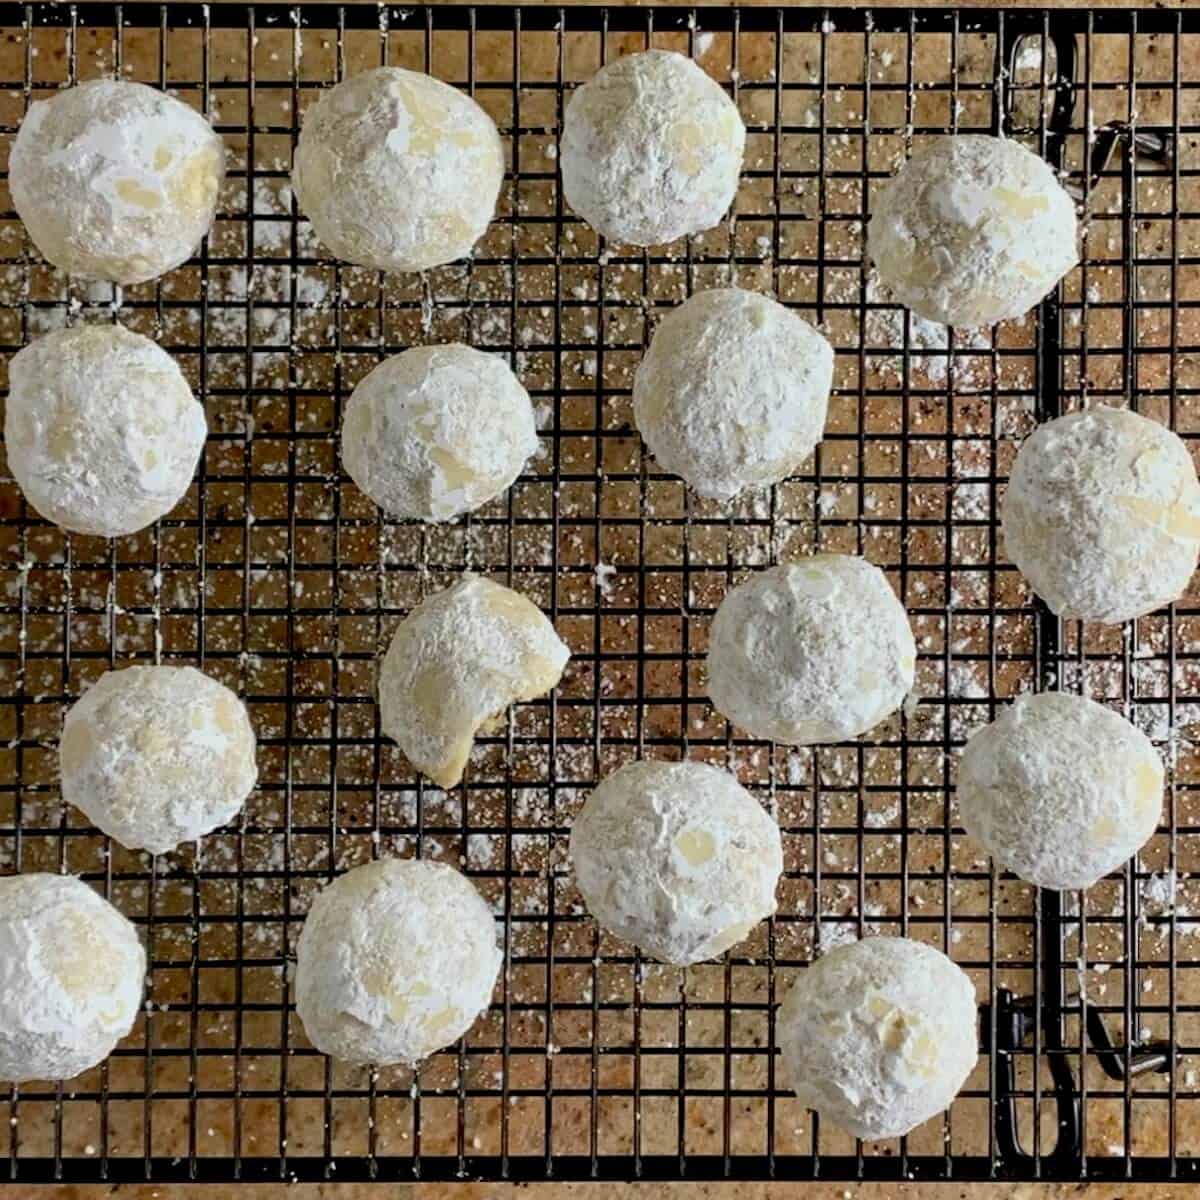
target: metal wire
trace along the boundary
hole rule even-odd
[[[30,100],[57,87],[113,72],[172,90],[209,114],[231,148],[232,168],[217,226],[198,259],[158,283],[112,293],[62,278],[38,259],[11,210],[0,223],[0,337],[7,354],[64,321],[116,319],[155,336],[179,359],[207,407],[212,432],[194,492],[154,530],[112,543],[65,535],[29,511],[11,480],[0,480],[0,848],[6,870],[73,870],[102,890],[144,930],[151,966],[146,1015],[108,1063],[64,1085],[11,1088],[0,1138],[12,1180],[331,1178],[1177,1178],[1195,1175],[1200,941],[1193,881],[1199,834],[1195,597],[1121,632],[1055,622],[1038,608],[997,544],[997,502],[1016,445],[1037,420],[1088,401],[1131,402],[1192,438],[1197,428],[1200,18],[1191,12],[255,6],[0,5],[0,126],[9,142]],[[287,966],[311,895],[337,871],[387,852],[458,861],[498,909],[509,966],[489,1015],[419,1072],[352,1070],[313,1052],[288,1003]],[[331,81],[385,61],[428,70],[474,93],[511,145],[509,194],[473,260],[414,278],[386,278],[325,259],[291,200],[286,177],[301,111]],[[686,754],[732,766],[779,816],[788,860],[778,915],[724,961],[681,972],[648,963],[597,930],[581,908],[564,855],[570,819],[589,788],[625,760]],[[935,131],[1004,129],[1063,166],[1091,216],[1082,266],[1029,321],[947,343],[880,296],[862,259],[862,229],[873,191],[910,144]],[[646,456],[630,422],[630,373],[659,315],[693,290],[729,280],[770,291],[825,327],[839,352],[828,434],[805,474],[728,511],[694,498]],[[782,556],[816,547],[864,553],[893,576],[918,632],[920,703],[859,744],[795,752],[748,740],[710,712],[701,675],[709,618],[730,583]],[[1152,734],[1173,767],[1163,829],[1129,869],[1080,898],[1043,895],[993,871],[963,839],[952,810],[953,751],[1016,690],[1059,685],[1114,703]],[[779,1072],[769,1013],[819,944],[880,930],[930,940],[969,970],[984,1002],[981,1064],[948,1115],[899,1142],[861,1145],[803,1112]],[[101,671],[135,659],[196,663],[245,695],[260,735],[261,786],[233,827],[155,862],[106,842],[59,801],[54,764],[62,712]],[[610,57],[652,44],[690,52],[733,92],[751,130],[742,188],[729,223],[668,252],[606,247],[563,206],[552,148],[568,90]],[[341,402],[374,362],[411,344],[456,338],[509,355],[539,406],[544,452],[504,499],[446,529],[386,520],[337,471]],[[466,568],[492,573],[538,601],[571,645],[574,661],[556,695],[514,712],[449,796],[422,782],[377,731],[372,666],[401,614]]]

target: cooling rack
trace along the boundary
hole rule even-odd
[[[1131,403],[1193,439],[1200,425],[1200,14],[1193,11],[1003,12],[895,9],[102,5],[0,5],[0,131],[10,141],[31,98],[80,79],[115,74],[169,88],[210,115],[232,152],[218,223],[199,257],[158,283],[115,292],[51,272],[28,244],[6,198],[0,226],[0,335],[5,353],[70,320],[118,320],[161,339],[205,401],[212,431],[195,487],[153,530],[114,542],[67,536],[29,512],[9,478],[0,481],[0,864],[81,873],[140,925],[152,963],[145,1015],[108,1063],[62,1085],[21,1085],[0,1101],[0,1156],[15,1181],[173,1179],[1194,1178],[1200,1149],[1200,939],[1197,595],[1122,630],[1056,622],[1031,597],[997,541],[997,503],[1017,444],[1037,421],[1086,402]],[[288,968],[311,895],[338,870],[392,852],[459,863],[496,907],[509,965],[489,1014],[420,1071],[351,1069],[314,1053],[288,1003]],[[473,92],[506,134],[511,170],[498,217],[471,262],[388,279],[328,260],[293,207],[286,176],[300,115],[323,85],[383,61],[428,70]],[[564,853],[571,817],[595,782],[630,758],[686,754],[732,767],[780,819],[787,859],[778,915],[724,960],[683,971],[649,963],[594,929],[575,893]],[[630,378],[657,316],[695,289],[733,281],[771,292],[823,326],[838,350],[828,436],[804,474],[727,510],[689,495],[645,455],[631,421]],[[863,263],[863,224],[874,191],[913,142],[943,130],[1007,131],[1061,166],[1090,215],[1082,265],[1032,317],[983,334],[947,333],[891,306]],[[758,567],[815,548],[863,553],[888,570],[911,614],[920,648],[917,696],[863,742],[795,751],[745,739],[709,709],[701,670],[709,620],[727,586]],[[943,948],[972,975],[983,1001],[980,1064],[949,1113],[900,1141],[861,1145],[800,1109],[780,1075],[769,1012],[817,947],[875,932],[901,932]],[[1162,829],[1132,865],[1082,896],[1046,894],[995,872],[962,837],[951,803],[955,750],[1017,690],[1048,685],[1084,691],[1127,712],[1171,763]],[[260,737],[261,785],[234,826],[155,861],[108,843],[60,803],[54,772],[62,712],[101,671],[133,660],[196,663],[245,695]],[[649,252],[604,245],[562,205],[554,152],[565,96],[610,57],[652,44],[690,52],[734,94],[751,133],[733,218],[709,234]],[[538,405],[542,452],[507,495],[456,525],[425,527],[386,520],[339,473],[335,434],[348,390],[381,357],[413,343],[457,339],[510,356]],[[466,567],[495,575],[549,611],[575,656],[556,695],[521,707],[479,749],[463,786],[444,794],[414,775],[376,726],[373,663],[401,615]]]

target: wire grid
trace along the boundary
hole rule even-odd
[[[195,487],[153,530],[113,542],[65,535],[29,511],[11,480],[0,481],[0,844],[5,868],[81,873],[141,926],[151,961],[147,1011],[109,1062],[63,1085],[22,1085],[0,1107],[0,1141],[10,1178],[777,1178],[1166,1177],[1193,1174],[1200,1135],[1192,1055],[1200,1050],[1197,757],[1197,596],[1124,630],[1056,623],[1039,609],[997,542],[997,501],[1017,444],[1039,419],[1086,401],[1132,402],[1192,438],[1198,433],[1200,18],[1188,12],[995,13],[981,11],[89,5],[0,7],[0,123],[9,144],[30,99],[75,81],[114,73],[168,88],[212,117],[232,154],[219,220],[201,255],[163,280],[124,291],[67,280],[40,261],[7,203],[0,231],[0,320],[6,353],[65,321],[116,319],[162,340],[205,402],[212,431]],[[355,1070],[314,1053],[288,1003],[288,966],[311,895],[337,871],[390,852],[458,862],[497,908],[509,965],[490,1010],[463,1041],[412,1072]],[[476,95],[510,145],[510,187],[472,262],[386,279],[325,257],[292,203],[286,177],[301,113],[323,85],[382,62],[428,70]],[[900,1141],[861,1145],[802,1110],[780,1077],[769,1013],[818,946],[874,932],[900,932],[938,945],[970,972],[984,1002],[983,1045],[998,1046],[997,996],[1048,997],[1018,1050],[985,1054],[951,1112]],[[575,891],[564,854],[571,817],[595,782],[634,757],[687,755],[731,766],[780,819],[787,865],[778,914],[724,960],[683,971],[650,963],[595,929]],[[947,335],[888,304],[863,265],[862,229],[873,189],[927,133],[999,129],[1006,111],[1017,136],[1067,165],[1092,215],[1083,264],[1037,315],[986,334]],[[694,290],[730,281],[771,292],[826,329],[838,352],[827,437],[803,475],[727,510],[689,494],[646,455],[631,421],[630,377],[658,316]],[[860,743],[796,751],[750,740],[712,714],[702,678],[708,621],[728,585],[782,556],[818,548],[863,553],[890,572],[916,627],[920,700]],[[1173,764],[1162,829],[1128,870],[1063,903],[994,872],[954,824],[952,753],[1006,696],[1055,684],[1113,702],[1149,732]],[[107,842],[60,803],[54,766],[62,712],[101,671],[133,660],[196,663],[246,696],[260,739],[260,786],[235,825],[157,861]],[[691,53],[734,94],[751,134],[732,220],[671,248],[606,247],[562,205],[553,150],[567,92],[610,58],[651,44]],[[383,354],[454,338],[510,356],[538,406],[543,452],[505,498],[446,528],[388,521],[339,474],[336,439],[343,399]],[[399,617],[466,567],[495,575],[547,609],[574,655],[556,695],[521,707],[477,751],[464,786],[446,794],[421,781],[377,730],[373,667]],[[1096,180],[1084,170],[1090,131],[1113,119],[1171,135],[1178,153],[1165,165],[1120,152]],[[1080,1029],[1099,1012],[1124,1067],[1149,1039],[1177,1048],[1172,1071],[1115,1082]],[[1083,1084],[1081,1144],[1057,1152],[1052,1062]],[[1054,125],[1055,43],[1078,46],[1074,108]],[[997,1139],[1005,1111],[1016,1114],[1021,1147]]]

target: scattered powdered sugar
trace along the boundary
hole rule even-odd
[[[852,944],[860,940],[860,928],[856,921],[821,921],[818,927],[818,948],[822,955],[837,947]]]
[[[945,385],[951,377],[956,395],[988,390],[991,382],[990,335],[986,330],[958,330],[952,343],[950,329],[899,305],[880,281],[877,272],[872,269],[866,276],[866,301],[869,306],[886,305],[891,307],[868,307],[861,339],[869,357],[869,364],[884,385],[897,386],[904,382],[906,347],[908,367],[931,387]],[[878,353],[889,349],[900,352],[893,356]]]
[[[223,344],[238,347],[238,355],[223,358],[239,357],[246,338],[246,311],[251,309],[255,343],[278,352],[269,354],[254,352],[255,371],[273,387],[281,379],[300,388],[317,388],[332,394],[329,370],[321,361],[331,349],[333,337],[332,332],[314,333],[316,326],[305,326],[305,310],[310,309],[315,315],[338,306],[337,320],[346,322],[342,327],[344,336],[351,320],[358,320],[362,314],[351,309],[361,298],[355,291],[354,269],[334,268],[331,263],[298,265],[294,269],[281,262],[260,261],[249,273],[242,267],[209,267],[209,301],[219,296],[217,302],[209,304],[207,332],[210,348]],[[213,878],[206,879],[203,891],[197,886],[197,902],[204,912],[232,911],[240,888],[251,903],[270,893],[278,905],[279,880],[253,874],[258,868],[278,874],[288,862],[294,870],[326,871],[332,874],[345,868],[350,848],[363,833],[361,825],[356,827],[353,801],[346,792],[337,815],[337,841],[305,837],[284,837],[283,814],[278,804],[263,803],[262,808],[250,816],[251,827],[260,831],[246,839],[245,861],[238,857],[233,839],[216,836],[207,839],[195,850],[189,847],[160,859],[162,871],[174,873],[167,884],[160,879],[159,886],[169,887],[172,898],[181,897],[182,911],[190,911],[192,882],[177,873],[194,870],[194,855],[200,852],[206,865],[212,868]],[[889,312],[880,310],[868,311],[862,330],[858,328],[856,310],[849,314],[854,326],[842,325],[836,337],[829,333],[841,351],[848,345],[856,348],[860,334],[868,350],[868,372],[876,371],[875,382],[891,390],[907,382],[917,389],[924,386],[943,387],[948,381],[945,337],[945,328],[903,312],[898,307]],[[568,739],[561,738],[552,758],[547,744],[518,743],[516,755],[506,769],[513,778],[557,779],[558,783],[552,788],[522,786],[511,789],[512,825],[546,829],[563,823],[570,808],[582,798],[582,790],[567,785],[563,781],[593,780],[597,771],[603,774],[604,766],[596,761],[597,748],[594,744],[575,745],[565,744]],[[384,856],[395,854],[408,855],[418,849],[427,856],[447,862],[464,865],[489,873],[504,870],[509,861],[517,871],[548,874],[562,870],[563,838],[555,851],[553,860],[548,866],[543,851],[532,840],[528,845],[520,836],[499,834],[470,834],[460,842],[426,832],[419,842],[416,834],[388,833],[374,836],[371,852]],[[760,747],[748,747],[739,743],[732,748],[728,761],[748,780],[760,780],[769,772],[780,784],[782,797],[784,787],[816,789],[818,778],[822,786],[842,787],[859,782],[852,756],[823,750],[819,753],[773,751],[774,755]],[[486,339],[507,346],[511,340],[528,347],[518,357],[523,372],[527,362],[535,372],[547,359],[547,342],[553,335],[553,322],[546,319],[547,309],[522,303],[513,320],[502,307],[493,306],[483,309],[473,305],[467,308],[467,327],[472,333],[463,339],[482,347]],[[150,635],[138,632],[151,624],[157,618],[146,612],[125,611],[116,599],[117,590],[110,587],[107,598],[103,584],[98,587],[85,573],[77,572],[73,583],[68,582],[68,593],[81,609],[96,608],[110,624],[114,632],[114,650],[117,655],[143,653]],[[379,530],[379,560],[390,565],[413,563],[415,553],[424,591],[431,577],[429,564],[454,560],[438,558],[440,552],[458,544],[453,540],[463,534],[467,540],[467,562],[472,551],[471,532],[460,527],[446,529],[444,538],[429,531],[421,531],[419,551],[413,548],[414,530],[386,522]],[[385,331],[368,328],[365,322],[355,326],[355,336],[346,339],[344,359],[339,359],[340,364],[348,363],[366,346],[369,350],[378,344],[406,344],[411,340],[447,340],[446,331],[454,328],[447,319],[454,311],[454,301],[446,299],[447,292],[425,289],[423,294],[429,298],[432,323],[422,324],[418,330],[414,321],[412,335],[391,326]],[[267,181],[255,180],[253,211],[266,219],[257,223],[263,227],[253,235],[256,249],[273,253],[290,253],[291,243],[286,184],[281,188],[263,186]],[[989,336],[977,332],[968,334],[958,331],[953,351],[954,371],[953,392],[957,395],[975,391],[988,392],[993,364],[988,350]],[[287,533],[274,526],[269,517],[264,522],[260,502],[256,500],[255,507],[259,514],[259,524],[251,531],[254,565],[248,569],[254,590],[271,583],[272,574],[265,564],[283,560],[290,548]],[[512,925],[513,949],[519,954],[521,945],[528,941],[531,953],[538,953],[537,939],[546,935],[546,923],[537,919],[544,910],[544,900],[539,904],[536,887],[525,888],[514,886],[506,897],[511,911],[534,919]],[[600,548],[588,544],[586,536],[581,542],[578,532],[564,523],[558,551],[569,556],[587,597],[582,604],[592,604],[592,587],[599,586],[601,596],[605,590],[598,576],[593,577],[593,566]],[[827,516],[866,518],[877,498],[855,484],[843,486],[825,483],[822,487],[821,502]],[[1022,437],[1031,428],[1033,408],[1031,395],[1012,397],[1005,395],[995,398],[995,427],[1002,437]],[[888,916],[887,921],[867,920],[861,925],[857,919],[822,919],[818,924],[825,941],[853,941],[858,939],[861,928],[870,935],[895,929],[895,905],[890,903],[885,906]],[[244,688],[250,694],[273,693],[276,663],[269,654],[263,658],[251,653],[243,653],[238,668]],[[614,708],[606,709],[619,736],[625,736],[637,720],[653,718],[652,710],[635,714],[631,704],[626,712],[614,706],[622,695],[620,682],[608,671],[601,676],[598,671],[596,690],[613,699]],[[1163,740],[1165,745],[1178,747],[1183,735],[1169,728],[1170,717],[1166,705],[1138,704],[1134,707],[1135,719],[1154,738]],[[745,531],[739,526],[730,532],[731,549],[730,558],[737,566],[765,563],[768,559],[762,556],[783,551],[783,540],[769,543],[752,539],[735,542]],[[197,588],[194,578],[182,579],[168,572],[155,601],[161,596],[163,606],[183,610],[196,608]],[[872,848],[864,847],[862,853],[868,870],[892,870],[899,852],[900,834],[893,838],[889,832],[885,837],[877,833],[867,840]],[[278,926],[268,922],[246,921],[243,931],[247,953],[280,953],[282,948]],[[62,814],[62,806],[57,796],[44,792],[31,795],[23,801],[25,815],[31,824],[56,825]],[[266,395],[245,403],[252,406],[245,429],[247,438],[253,438],[255,427],[277,435],[282,427],[277,413],[271,411],[279,403]],[[423,798],[426,814],[435,813],[435,822],[441,825],[445,813],[447,822],[456,823],[461,819],[462,803],[454,796],[427,786]],[[938,755],[914,755],[910,767],[910,781],[936,789],[944,787],[943,765]],[[156,950],[161,955],[166,947],[174,955],[192,953],[187,939],[195,932],[186,926],[157,924],[154,931]],[[38,305],[25,306],[31,331],[59,327],[76,310],[59,305]],[[607,264],[603,296],[625,295],[629,288],[638,286],[638,268],[615,262]],[[821,883],[821,913],[828,913],[831,902],[841,905],[833,911],[842,912],[854,911],[853,906],[857,901],[854,887],[842,888],[841,881],[827,877]],[[564,436],[556,448],[565,471],[591,470],[587,448],[581,450],[573,439]],[[413,824],[416,820],[415,802],[412,795],[395,793],[385,797],[385,802],[395,806],[395,813],[386,811],[382,819],[387,823]],[[631,382],[633,355],[628,362],[607,353],[604,362],[604,387],[625,387]],[[264,735],[278,739],[285,736],[286,727],[282,716],[269,705],[257,705],[255,720]],[[548,429],[555,423],[553,419],[561,420],[564,432],[569,428],[568,404],[556,395],[553,409],[548,402],[539,406],[537,417],[539,428]],[[946,691],[968,696],[972,687],[978,687],[978,681],[988,679],[986,670],[974,672],[974,685],[968,664],[955,664],[952,668],[954,684]],[[214,428],[223,431],[240,428],[241,414],[238,401],[233,405],[216,404],[210,415]],[[676,299],[683,299],[687,293],[685,267],[668,263],[662,266],[660,277]],[[838,872],[852,872],[859,868],[859,859],[854,850],[839,844],[834,851],[825,846],[824,861],[836,865]],[[953,517],[959,519],[978,512],[978,494],[973,485],[955,489]],[[620,982],[614,982],[615,974],[597,972],[594,991],[604,1000],[618,1001],[627,998]],[[198,312],[174,307],[166,314],[169,320],[185,322],[188,332],[182,340],[189,344],[199,344]],[[786,797],[791,819],[802,824],[816,819],[812,813],[812,800],[803,794],[791,794]],[[509,994],[515,1001],[541,999],[537,984],[530,984],[515,971],[508,984]],[[33,546],[30,562],[34,569],[47,566],[57,573],[64,573],[61,553]],[[966,731],[960,713],[978,713],[986,718],[987,706],[982,704],[951,705],[951,730],[954,737],[964,736]],[[469,297],[507,301],[504,285],[493,289],[485,273],[479,272]],[[227,649],[237,641],[237,633],[211,621],[206,633],[210,644],[218,650]],[[639,982],[653,986],[656,980],[682,981],[683,973],[671,968],[660,968],[649,966],[638,973]],[[87,302],[101,310],[105,319],[110,316],[113,291],[109,285],[88,288]],[[660,512],[672,518],[674,513],[647,489],[643,500],[648,532],[655,529],[654,519]],[[918,594],[925,597],[914,602],[924,607],[938,602],[930,598],[937,592],[937,583],[929,586],[914,572],[909,580],[910,598]],[[595,304],[600,290],[589,276],[570,290],[573,299],[581,304]],[[898,816],[899,809],[897,804],[879,812],[867,811],[863,818],[868,828],[890,825]],[[649,571],[647,577],[648,602],[656,606],[676,604],[678,599],[668,589],[658,590]],[[332,470],[321,468],[322,475],[327,473],[326,489],[329,482],[337,479],[336,440],[332,435],[327,442],[317,439],[306,442],[302,448],[333,449]],[[296,227],[301,256],[320,253],[307,222],[301,220]],[[1130,690],[1140,699],[1150,696],[1166,695],[1166,691],[1150,690],[1151,674],[1147,671],[1139,673]],[[780,279],[779,294],[785,296],[790,283],[802,274],[801,270],[781,263],[773,266]],[[627,419],[620,406],[605,403],[604,428],[616,430]],[[959,541],[959,530],[953,530],[953,546],[948,555],[955,564],[971,553],[970,540]],[[269,458],[256,464],[255,471],[267,478],[286,472],[286,464]],[[725,263],[711,262],[706,265],[704,279],[719,282],[729,281],[728,268]],[[593,311],[578,327],[585,341],[597,338],[600,319]],[[52,648],[53,640],[35,624],[29,628],[29,647]],[[942,702],[938,695],[943,689],[935,683],[930,693],[931,702],[923,712],[932,714],[940,729]],[[952,601],[968,606],[972,604],[970,587],[957,577]],[[1089,676],[1091,684],[1086,690],[1096,694],[1100,680],[1097,663],[1089,662],[1081,673]],[[739,514],[761,519],[772,511],[756,499],[756,504],[738,510]],[[568,229],[558,231],[564,253],[576,253],[574,232]],[[973,649],[973,637],[960,635],[954,639],[953,653],[970,653]],[[210,382],[220,377],[219,386],[226,386],[224,379],[215,373],[222,356],[214,352],[209,359]],[[177,295],[173,292],[174,282],[169,278],[163,282],[163,295],[174,301],[188,299],[182,291]],[[993,362],[998,374],[1011,369],[1011,365],[1023,361],[1019,355]],[[309,428],[313,419],[300,403],[296,416],[297,428]],[[477,762],[490,761],[497,748],[490,745],[478,748],[475,758]],[[908,380],[904,380],[905,358],[902,354],[906,324],[909,328]],[[1152,924],[1140,931],[1143,937],[1163,937],[1163,926]],[[693,538],[710,532],[698,523],[687,525],[685,536]],[[534,246],[534,239],[548,236],[542,228],[531,228],[522,231]],[[869,293],[872,301],[886,302],[876,280],[872,281]],[[842,824],[841,820],[828,812],[822,800],[821,823]],[[1181,680],[1178,686],[1181,694],[1193,694],[1197,689],[1195,679],[1185,683]],[[564,901],[558,912],[583,912],[582,906],[572,901]],[[571,499],[568,485],[564,485],[559,501],[565,514]],[[228,1029],[231,1019],[226,1013],[213,1016],[213,1024]],[[925,635],[921,640],[922,650],[935,653],[938,645]],[[353,523],[344,523],[340,530],[344,552]],[[817,110],[815,106],[806,113],[801,111],[798,119],[815,123]],[[589,981],[576,998],[590,1000],[593,986]],[[1149,909],[1157,908],[1154,897],[1160,884],[1151,883]],[[697,50],[711,39],[711,35],[697,33]],[[241,566],[234,563],[227,572],[240,581]],[[915,895],[905,898],[904,902],[918,908],[922,897]],[[854,302],[859,298],[860,279],[852,278]],[[1153,655],[1165,654],[1164,644],[1156,644],[1148,650]],[[1175,890],[1186,895],[1187,880],[1182,877]],[[1185,724],[1189,719],[1180,706],[1176,723]],[[20,584],[14,580],[8,584],[10,596],[20,589]],[[1143,653],[1152,631],[1141,631]],[[606,337],[612,316],[611,311],[603,317]],[[1181,646],[1187,642],[1187,634],[1181,626],[1178,631]],[[786,534],[790,528],[787,520],[779,520],[779,529]],[[876,910],[868,900],[862,911],[868,916]],[[295,293],[297,317],[293,323],[291,299]],[[606,526],[603,533],[606,539],[614,533],[616,526]],[[1074,669],[1074,664],[1064,664],[1064,680]],[[228,334],[223,338],[213,334],[218,328],[225,328]],[[611,586],[613,576],[607,571],[599,571]],[[1180,936],[1190,933],[1191,927],[1180,924]],[[1182,673],[1191,665],[1181,661],[1176,668]],[[753,243],[760,251],[763,247],[764,240],[760,237]],[[251,448],[248,443],[245,453],[259,453],[259,446]],[[611,547],[603,542],[606,557],[612,558]],[[837,496],[830,494],[836,489],[845,501],[839,506]],[[961,885],[956,880],[952,890],[956,898]],[[1092,299],[1099,299],[1099,291],[1093,283]],[[693,725],[699,731],[704,723],[697,717]],[[347,757],[353,752],[344,746],[339,753]],[[694,602],[702,608],[707,602],[702,596]],[[210,600],[215,593],[207,586],[204,593]],[[219,282],[226,271],[229,277],[228,285]],[[340,293],[336,290],[335,279],[343,280]],[[307,591],[314,596],[319,590],[310,584]],[[552,232],[548,253],[555,253]],[[21,303],[19,288],[14,295],[14,303]],[[122,582],[128,582],[131,573],[126,569]],[[346,302],[345,317],[340,311],[343,298]],[[264,973],[277,969],[273,966],[260,968]],[[47,611],[55,611],[53,601],[45,607]],[[862,526],[869,539],[870,524]],[[556,990],[561,996],[561,983],[556,980]],[[782,922],[777,928],[777,934],[787,926]],[[999,638],[999,623],[992,624]],[[307,904],[307,898],[301,898],[296,904]],[[1119,223],[1110,223],[1109,228],[1120,228]],[[941,402],[938,396],[930,402],[935,405]],[[541,712],[527,714],[541,719]],[[815,185],[810,184],[810,197],[815,191]],[[1098,245],[1101,239],[1097,234],[1093,244]],[[221,878],[221,873],[229,873],[230,879]],[[564,295],[568,290],[565,286],[566,272],[564,267]],[[389,311],[389,319],[396,316],[396,311]],[[239,878],[234,874],[242,870],[246,872]],[[630,561],[621,553],[620,562]],[[1155,687],[1166,687],[1159,679]],[[607,753],[610,747],[604,746],[600,752]],[[506,850],[511,851],[511,858],[506,860]],[[531,1019],[541,1019],[541,1014],[534,1014]],[[531,528],[531,536],[541,532]],[[635,629],[638,617],[631,619]],[[804,184],[797,184],[797,191],[802,190]],[[254,520],[247,511],[247,522]],[[697,271],[697,286],[702,277]],[[1185,910],[1181,904],[1179,911],[1184,916]],[[868,747],[867,754],[873,753],[873,747]],[[958,471],[957,457],[953,468]],[[581,231],[581,238],[586,238],[586,232]],[[904,836],[915,826],[910,825]],[[915,822],[911,813],[908,821]],[[597,568],[608,567],[605,562]],[[783,899],[785,909],[789,902]]]
[[[976,665],[971,662],[951,662],[947,691],[950,697],[962,699],[982,699],[987,697],[988,692],[976,673]]]
[[[1178,877],[1175,869],[1168,869],[1162,872],[1150,875],[1142,883],[1140,892],[1143,904],[1161,914],[1169,914],[1175,907],[1178,883]]]
[[[604,596],[608,596],[612,591],[614,578],[617,573],[617,567],[603,562],[598,562],[595,567],[594,573],[596,586]]]

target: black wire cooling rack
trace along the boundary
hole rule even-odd
[[[220,216],[201,256],[160,282],[123,293],[66,280],[39,261],[6,201],[0,232],[0,336],[9,354],[45,329],[75,320],[119,320],[157,337],[180,361],[206,404],[212,431],[195,489],[154,530],[113,542],[66,536],[28,511],[12,481],[0,480],[0,853],[4,869],[79,872],[141,926],[152,962],[146,1014],[108,1063],[66,1084],[14,1087],[0,1106],[0,1145],[10,1179],[492,1178],[1193,1178],[1200,1159],[1200,810],[1193,724],[1200,719],[1200,612],[1195,595],[1122,631],[1057,622],[1037,607],[997,541],[997,503],[1016,445],[1038,420],[1085,402],[1131,402],[1191,438],[1200,428],[1200,12],[636,8],[113,5],[0,6],[0,129],[9,144],[30,99],[79,79],[115,74],[169,88],[210,115],[232,151]],[[314,1053],[288,1003],[288,966],[311,895],[338,870],[389,852],[457,861],[497,907],[509,966],[491,1009],[462,1044],[437,1055],[418,1073],[351,1069]],[[511,148],[509,187],[474,260],[417,276],[381,277],[325,258],[292,204],[286,176],[301,112],[324,84],[383,61],[428,70],[470,90],[496,118]],[[779,914],[725,960],[680,971],[648,963],[594,929],[575,893],[564,854],[571,816],[596,781],[630,758],[686,754],[731,766],[778,815],[787,851]],[[689,495],[646,457],[631,422],[630,379],[655,317],[695,289],[731,281],[772,292],[824,327],[838,350],[828,435],[806,473],[728,511]],[[1063,167],[1089,216],[1083,264],[1029,320],[953,339],[888,303],[862,260],[871,193],[915,140],[946,130],[1008,131]],[[728,584],[781,556],[816,547],[863,553],[889,571],[911,613],[920,648],[918,699],[862,743],[793,752],[742,738],[708,708],[701,671],[709,620]],[[1121,708],[1153,736],[1172,766],[1162,828],[1135,863],[1081,897],[1044,894],[994,872],[960,834],[951,805],[954,750],[1009,695],[1046,685],[1086,691]],[[862,1146],[799,1108],[780,1075],[769,1013],[818,945],[883,930],[931,941],[970,971],[984,1005],[980,1065],[948,1115],[897,1141]],[[260,737],[261,785],[235,826],[156,861],[106,842],[59,802],[54,765],[62,712],[100,671],[136,659],[196,663],[246,696]],[[554,150],[566,94],[610,57],[651,44],[689,51],[734,94],[751,133],[732,219],[701,238],[645,253],[602,244],[562,206]],[[447,528],[387,521],[339,474],[335,434],[348,390],[380,357],[416,342],[458,339],[510,356],[538,404],[543,452],[505,498]],[[551,614],[575,657],[555,696],[520,708],[481,748],[462,787],[446,795],[419,779],[377,731],[374,660],[403,612],[468,566],[518,586]]]

